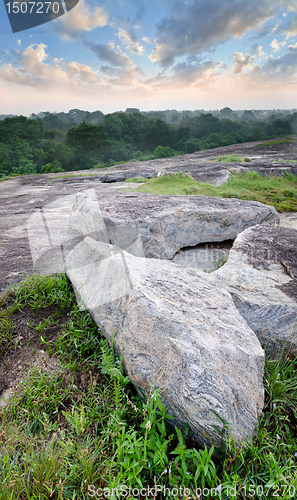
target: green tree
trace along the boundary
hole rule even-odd
[[[163,121],[159,118],[152,120],[149,128],[145,136],[145,140],[147,143],[149,148],[155,148],[159,145],[166,147],[172,145],[172,130],[171,126]]]
[[[48,163],[42,166],[40,174],[50,173],[65,172],[60,163],[58,160],[54,160],[52,163]]]
[[[105,130],[104,126],[100,125],[95,126],[87,123],[84,120],[79,126],[71,128],[67,133],[65,140],[66,145],[75,147],[82,155],[88,150],[98,150],[109,143],[108,135]]]
[[[171,157],[175,155],[175,153],[173,149],[169,147],[158,146],[155,150],[154,154],[155,158],[160,158]]]

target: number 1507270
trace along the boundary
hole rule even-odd
[[[34,2],[28,1],[30,2],[10,2],[6,4],[8,12],[8,14],[12,13],[16,14],[20,13],[24,14],[28,13],[33,14],[47,14],[51,10],[56,14],[59,12],[60,6],[58,2]]]

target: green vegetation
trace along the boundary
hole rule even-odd
[[[236,174],[231,174],[231,178],[224,184],[216,187],[210,184],[197,182],[192,179],[186,174],[180,172],[177,174],[166,174],[160,177],[149,179],[145,185],[137,187],[136,190],[146,193],[153,193],[167,195],[201,195],[225,198],[236,198],[246,200],[252,200],[274,206],[279,212],[292,211],[297,211],[297,177],[289,173],[283,177],[273,176],[261,176],[256,172]]]
[[[289,114],[280,119],[273,115],[259,121],[252,113],[243,113],[240,119],[229,111],[223,110],[217,117],[210,113],[182,113],[182,119],[174,119],[174,113],[156,112],[142,113],[134,109],[105,115],[99,111],[90,113],[79,110],[72,110],[68,113],[43,113],[38,116],[34,115],[29,119],[23,116],[9,117],[0,120],[0,179],[8,178],[19,175],[71,171],[110,166],[119,162],[140,161],[171,156],[251,141],[262,141],[268,139],[273,139],[272,145],[295,140],[291,134],[297,130],[297,113]],[[165,120],[169,115],[172,119],[169,124]],[[280,137],[290,137],[290,139],[276,139]]]
[[[253,161],[249,158],[248,157],[242,158],[239,156],[235,154],[228,155],[230,156],[222,155],[222,156],[215,159],[214,161],[217,162],[250,162]]]
[[[295,142],[294,141],[287,139],[274,139],[267,142],[255,145],[257,146],[255,147],[266,146],[282,144],[289,143]]]
[[[163,158],[175,156],[175,152],[172,148],[168,147],[159,146],[155,149],[154,156],[157,159]]]
[[[150,488],[153,492],[140,497],[172,498],[171,494],[153,493],[157,484],[164,488],[178,488],[175,498],[191,497],[186,488],[193,492],[198,488],[195,498],[201,493],[208,500],[215,498],[243,500],[279,497],[285,500],[294,499],[297,486],[297,445],[296,434],[297,412],[297,360],[283,359],[277,362],[267,359],[264,378],[265,392],[265,404],[256,437],[238,448],[232,439],[232,426],[218,418],[222,442],[219,450],[193,447],[188,427],[182,432],[166,425],[171,420],[161,402],[159,393],[153,389],[147,398],[141,398],[133,389],[123,371],[122,363],[98,331],[88,312],[79,310],[76,304],[73,290],[65,275],[54,277],[33,276],[11,290],[5,299],[1,299],[1,321],[8,316],[14,337],[18,330],[13,328],[16,314],[21,310],[32,317],[27,326],[29,340],[40,343],[53,359],[59,360],[59,368],[52,370],[33,366],[19,382],[16,392],[6,407],[0,410],[0,471],[2,483],[0,499],[42,500],[55,499],[86,499],[99,488],[108,488],[106,495],[114,487],[128,492],[130,488]],[[41,315],[52,318],[38,330],[36,326]],[[230,487],[237,489],[235,494],[230,496]],[[54,322],[56,326],[56,335],[51,334]],[[6,346],[5,355],[9,355],[10,346]],[[129,498],[138,498],[133,493],[127,494]],[[115,491],[109,498],[117,499]]]
[[[125,180],[125,182],[138,183],[144,183],[148,181],[148,179],[143,177],[132,177],[134,178],[129,178]]]

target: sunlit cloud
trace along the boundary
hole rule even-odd
[[[132,37],[131,33],[129,33],[125,30],[121,28],[118,31],[118,36],[124,45],[125,44],[130,51],[131,52],[135,54],[141,55],[143,53],[144,47],[140,45],[141,44],[137,41],[136,37]]]
[[[236,74],[241,73],[241,72],[252,64],[254,60],[255,59],[248,54],[243,55],[242,51],[241,53],[237,52],[233,55],[233,73]]]
[[[286,46],[286,41],[284,41],[280,43],[276,40],[278,39],[274,39],[270,44],[271,48],[272,46],[273,52],[278,52],[285,44]]]
[[[109,17],[104,7],[97,7],[93,9],[87,4],[85,0],[80,0],[80,2],[69,12],[65,15],[51,22],[51,28],[62,40],[67,41],[75,40],[78,37],[98,27],[103,27],[107,25]]]

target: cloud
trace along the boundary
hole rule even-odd
[[[252,57],[248,54],[243,55],[242,51],[241,53],[237,52],[233,55],[233,72],[234,74],[238,74],[248,67],[253,63],[254,59],[253,57]]]
[[[286,45],[286,41],[284,41],[280,43],[276,40],[278,39],[274,39],[270,44],[271,48],[272,46],[273,52],[277,52],[278,51],[285,45]]]
[[[237,76],[237,80],[238,86],[240,83],[251,90],[258,91],[258,89],[272,89],[276,90],[281,85],[282,90],[286,87],[296,87],[297,81],[297,44],[290,47],[287,53],[275,59],[270,57],[262,66],[256,64],[249,69],[249,71]],[[238,80],[239,77],[242,80]]]
[[[297,43],[296,41],[295,45],[289,45],[288,48],[291,49],[297,49]]]
[[[175,65],[172,70],[168,75],[163,72],[158,74],[155,78],[148,79],[144,82],[148,87],[159,91],[170,90],[189,90],[192,88],[206,88],[211,83],[215,81],[220,74],[217,70],[217,68],[221,63],[215,63],[212,61],[203,61],[199,59],[193,59]]]
[[[256,44],[251,47],[251,55],[258,56],[256,57],[261,57],[265,56],[265,52],[263,51],[263,47],[261,45],[257,44]]]
[[[94,44],[88,41],[85,45],[97,56],[99,60],[109,63],[109,66],[101,66],[100,71],[108,77],[108,83],[116,85],[130,85],[134,83],[137,76],[141,71],[133,60],[126,54],[121,52],[119,45],[115,50],[114,44],[110,43],[106,45]]]
[[[129,33],[121,27],[118,31],[118,36],[124,45],[125,44],[130,51],[135,54],[140,55],[143,53],[144,47],[140,45],[136,38],[134,34]]]
[[[107,25],[109,17],[104,7],[97,7],[93,9],[87,4],[85,0],[80,0],[80,2],[69,12],[65,15],[51,22],[51,27],[56,34],[64,41],[71,41],[76,39],[82,35],[98,27],[102,27]]]
[[[96,80],[98,78],[97,77],[96,73],[92,70],[90,66],[87,66],[73,61],[69,63],[68,63],[66,67],[66,70],[68,78],[73,79],[78,79],[83,82],[87,82]]]
[[[42,43],[37,44],[32,44],[30,45],[22,51],[20,50],[13,51],[13,55],[17,61],[17,68],[14,69],[24,75],[30,75],[30,77],[41,78],[45,79],[52,80],[63,78],[65,75],[60,66],[55,62],[52,64],[46,64],[45,61],[49,58],[45,51],[47,46]]]
[[[3,64],[0,68],[0,77],[9,82],[36,88],[47,88],[52,87],[58,84],[67,85],[73,82],[81,84],[88,82],[92,82],[99,81],[99,75],[92,70],[91,67],[72,61],[66,65],[63,61],[63,58],[54,58],[51,60],[45,51],[46,45],[42,43],[33,45],[32,44],[22,51],[18,50],[13,52],[16,61],[15,63]]]
[[[129,66],[134,63],[127,55],[122,53],[119,46],[116,51],[113,43],[111,42],[105,45],[98,44],[94,44],[91,42],[87,42],[86,45],[98,58],[101,61],[108,62],[112,66],[122,68]]]
[[[172,65],[177,57],[187,55],[192,57],[206,50],[210,50],[217,43],[227,40],[229,36],[242,37],[249,29],[257,29],[267,21],[278,14],[280,7],[288,4],[288,0],[251,0],[247,2],[243,0],[224,2],[220,0],[194,0],[186,2],[182,0],[164,0],[168,8],[170,14],[162,19],[157,25],[156,47],[152,52],[150,58],[153,62],[159,62],[164,68]]]

